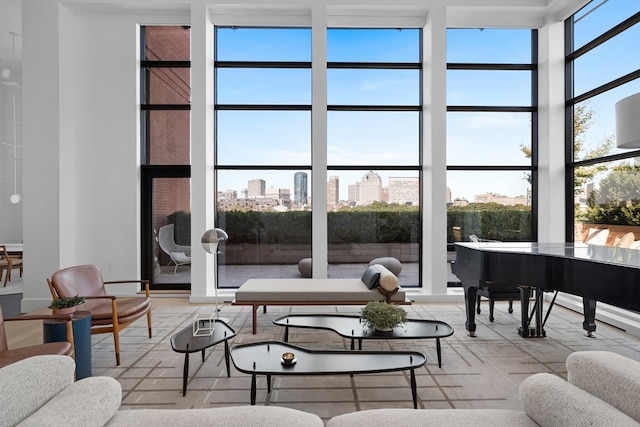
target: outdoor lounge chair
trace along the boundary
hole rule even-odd
[[[174,224],[168,224],[161,227],[160,226],[158,238],[159,245],[163,252],[167,254],[175,265],[173,274],[176,274],[178,266],[191,264],[191,246],[180,245],[176,244],[174,238]]]

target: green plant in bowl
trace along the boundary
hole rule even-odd
[[[85,302],[85,298],[77,295],[73,297],[60,297],[52,301],[49,308],[54,309],[61,309],[67,308],[74,307]]]
[[[360,317],[367,327],[382,331],[389,331],[398,326],[407,322],[407,313],[405,309],[398,305],[381,301],[373,301],[375,302],[370,302],[360,310]]]

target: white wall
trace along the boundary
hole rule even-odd
[[[26,2],[23,12],[25,33],[24,68],[25,72],[24,111],[29,124],[24,131],[25,151],[24,229],[25,261],[23,310],[28,311],[49,303],[50,296],[45,279],[58,269],[73,265],[94,264],[99,266],[106,280],[139,278],[139,157],[137,97],[137,77],[138,67],[136,53],[137,35],[135,15],[101,14],[80,13],[49,2]],[[134,291],[131,287],[120,292]]]

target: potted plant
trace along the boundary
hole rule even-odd
[[[59,314],[65,314],[72,313],[76,311],[76,306],[85,302],[85,298],[77,295],[73,297],[60,297],[57,299],[53,300],[49,308],[54,309],[54,313]]]
[[[390,331],[397,326],[404,324],[407,320],[407,313],[401,306],[394,304],[381,301],[374,301],[368,303],[360,312],[360,317],[367,327],[382,331]]]

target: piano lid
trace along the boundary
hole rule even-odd
[[[640,268],[640,250],[589,244],[564,242],[550,243],[536,242],[456,242],[456,245],[481,251],[491,252],[518,253],[576,259],[631,267]]]

